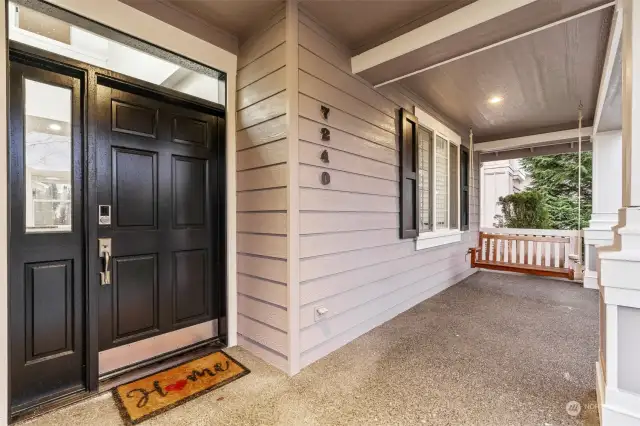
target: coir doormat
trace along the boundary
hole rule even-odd
[[[127,423],[136,424],[177,406],[217,388],[225,385],[249,373],[248,369],[222,351],[218,351],[209,355],[151,375],[135,381],[116,387],[113,392],[121,414]]]

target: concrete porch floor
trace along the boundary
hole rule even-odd
[[[368,333],[290,378],[238,347],[227,351],[253,371],[248,376],[147,421],[145,425],[498,425],[595,425],[599,424],[596,402],[594,365],[597,359],[598,337],[598,294],[577,284],[533,277],[479,272]],[[111,396],[106,394],[27,422],[31,425],[115,425],[123,423]],[[577,418],[567,415],[566,404],[571,401],[580,401],[583,410]]]

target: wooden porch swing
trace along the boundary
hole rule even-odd
[[[479,232],[478,245],[469,249],[467,253],[471,255],[471,267],[502,271],[513,272],[542,276],[563,278],[574,280],[576,274],[573,267],[581,268],[582,250],[582,244],[579,231],[575,239],[568,236],[546,235],[544,230],[517,230],[522,232],[517,233],[507,229],[495,229],[490,232]],[[581,169],[582,147],[581,131],[582,127],[582,101],[578,108],[578,229],[581,223]],[[473,156],[473,133],[470,129],[470,151]],[[473,157],[471,157],[471,167],[473,167]],[[575,248],[578,253],[571,253]]]
[[[533,275],[563,278],[574,280],[574,269],[569,266],[570,260],[576,257],[570,254],[567,256],[567,246],[572,247],[572,240],[568,237],[561,237],[526,235],[513,235],[479,232],[478,247],[469,248],[468,252],[471,256],[471,267],[528,274]]]

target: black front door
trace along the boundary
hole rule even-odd
[[[9,71],[9,249],[10,395],[12,415],[75,392],[98,389],[98,352],[223,317],[225,272],[225,186],[224,113],[221,107],[82,63],[63,65],[61,57],[44,58],[38,53],[22,53],[12,49]],[[109,244],[109,256],[99,257],[99,242]]]
[[[222,277],[220,268],[221,212],[218,173],[222,161],[218,129],[220,119],[203,109],[105,77],[98,77],[96,111],[97,173],[97,197],[99,208],[98,236],[102,244],[111,245],[110,258],[102,257],[102,268],[109,273],[102,276],[99,294],[99,350],[104,350],[217,318],[220,314]]]
[[[83,208],[83,80],[63,73],[43,70],[12,61],[10,65],[10,128],[9,163],[10,195],[10,281],[9,286],[11,407],[13,412],[47,399],[85,388],[85,351],[84,338],[85,316],[85,292]]]

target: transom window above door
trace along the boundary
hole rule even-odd
[[[183,67],[177,64],[86,30],[77,26],[16,3],[8,2],[8,25],[9,39],[21,43],[69,58],[112,71],[214,103],[225,105],[225,86],[220,79]]]

